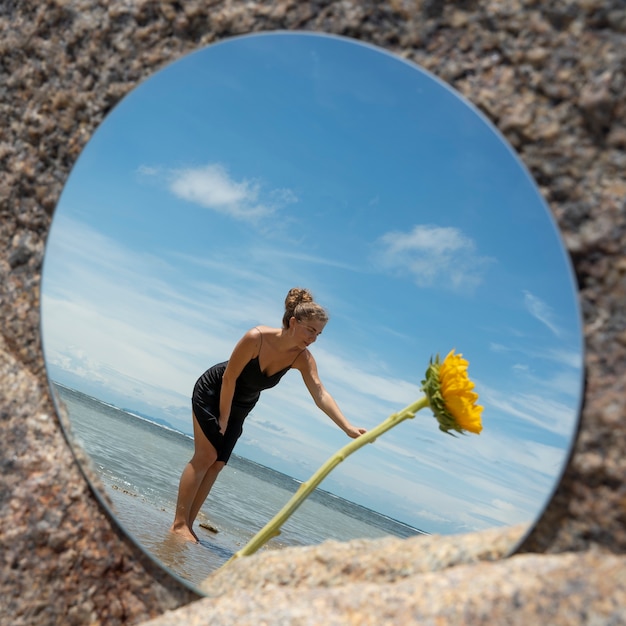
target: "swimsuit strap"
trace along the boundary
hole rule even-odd
[[[260,356],[260,352],[262,348],[263,339],[263,335],[258,327],[254,327],[254,329],[258,331],[260,336],[261,342],[257,356],[258,359]]]
[[[298,353],[290,365],[289,368],[291,368],[295,362],[299,357],[306,349],[306,348],[304,349]]]

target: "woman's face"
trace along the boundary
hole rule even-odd
[[[298,320],[295,317],[290,319],[292,319],[295,336],[299,339],[307,346],[308,346],[315,342],[318,337],[322,332],[326,324],[326,323],[319,320],[306,319]]]

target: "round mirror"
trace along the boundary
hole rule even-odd
[[[95,133],[73,169],[56,210],[47,245],[42,283],[42,334],[48,374],[70,440],[102,500],[128,535],[172,572],[196,585],[244,544],[284,505],[298,485],[350,439],[315,406],[297,370],[288,372],[277,387],[266,391],[246,421],[243,434],[197,518],[198,545],[170,534],[181,471],[193,453],[191,396],[195,381],[211,365],[227,360],[241,335],[259,323],[280,328],[285,294],[293,286],[307,286],[331,315],[323,334],[312,347],[322,382],[352,423],[369,429],[422,395],[419,387],[431,356],[455,349],[466,357],[484,409],[482,434],[454,438],[440,432],[430,412],[423,411],[343,462],[287,523],[266,549],[340,539],[426,533],[453,534],[515,524],[521,541],[546,506],[563,471],[577,428],[583,381],[582,333],[573,273],[554,222],[527,170],[487,119],[449,87],[425,71],[380,49],[335,36],[282,32],[239,37],[202,49],[162,69],[122,100]]]

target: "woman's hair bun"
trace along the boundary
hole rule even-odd
[[[311,292],[304,288],[297,287],[290,289],[285,300],[285,312],[283,318],[283,327],[287,328],[291,317],[312,319],[316,319],[325,322],[328,320],[328,315],[324,308],[316,303]]]
[[[309,290],[304,288],[295,287],[290,290],[287,295],[285,302],[285,309],[290,308],[293,310],[298,304],[310,302],[314,302],[313,296]]]

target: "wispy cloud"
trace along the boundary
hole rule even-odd
[[[236,320],[219,318],[218,313],[225,302],[219,298],[194,299],[185,289],[187,279],[174,271],[163,259],[145,253],[133,252],[109,238],[78,222],[59,216],[55,218],[56,233],[49,245],[44,281],[42,318],[47,358],[69,368],[72,362],[76,368],[84,368],[83,375],[94,380],[102,379],[109,385],[118,384],[123,377],[149,380],[162,387],[185,393],[198,370],[198,362],[207,349],[225,356],[232,347],[228,337]],[[213,340],[207,347],[207,332],[211,333]]]
[[[277,259],[280,262],[291,261],[312,266],[316,265],[333,267],[350,271],[359,272],[364,272],[363,267],[354,263],[352,264],[337,260],[331,257],[315,255],[285,250],[274,247],[261,247],[251,250],[251,254],[266,261],[271,258]]]
[[[489,342],[489,349],[495,353],[516,353],[526,358],[536,361],[537,359],[579,371],[582,366],[583,357],[581,348],[571,347],[557,347],[537,346],[535,342],[530,341],[522,342],[517,340],[512,345],[506,345],[496,342]]]
[[[480,382],[481,396],[481,401],[486,407],[485,412],[488,416],[490,411],[502,415],[507,416],[506,421],[516,420],[527,427],[532,426],[538,432],[551,433],[560,437],[566,441],[572,436],[575,422],[576,412],[570,401],[555,394],[555,397],[549,397],[538,392],[526,391],[514,392],[492,388]]]
[[[528,291],[524,291],[524,305],[529,313],[553,332],[557,337],[561,336],[562,332],[556,322],[554,313],[551,307],[537,296]]]
[[[241,221],[254,221],[273,214],[281,208],[297,201],[296,195],[288,188],[265,189],[260,179],[252,178],[242,178],[238,180],[231,175],[226,166],[219,163],[210,163],[205,165],[176,169],[166,169],[164,175],[168,183],[168,190],[179,198],[205,208],[224,214]],[[138,168],[139,175],[152,178],[163,171],[161,167],[143,165]]]
[[[485,269],[493,260],[478,254],[474,241],[457,228],[432,225],[415,225],[411,231],[407,232],[392,231],[385,234],[379,239],[379,252],[376,259],[384,269],[410,274],[419,287],[441,287],[455,291],[472,290],[482,283]]]

